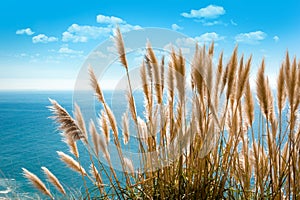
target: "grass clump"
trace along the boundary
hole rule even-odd
[[[106,102],[100,86],[92,69],[89,70],[91,85],[99,102],[102,106],[99,116],[101,124],[99,131],[92,120],[87,131],[79,106],[75,106],[74,116],[72,116],[54,100],[50,100],[53,117],[58,123],[64,139],[69,146],[73,156],[57,151],[60,158],[71,169],[81,175],[86,199],[108,199],[112,198],[125,199],[280,199],[289,198],[298,199],[300,194],[300,133],[299,118],[300,86],[300,65],[295,58],[291,60],[288,53],[280,69],[277,82],[276,96],[273,95],[268,78],[265,74],[265,63],[263,59],[257,74],[256,83],[256,102],[251,89],[249,77],[252,57],[246,59],[242,56],[238,58],[238,47],[235,48],[228,63],[224,64],[222,52],[215,71],[213,66],[214,42],[209,48],[196,46],[195,55],[191,65],[191,74],[186,74],[186,63],[181,51],[172,50],[167,67],[164,58],[157,58],[149,42],[147,46],[147,51],[140,70],[144,99],[144,115],[142,119],[137,113],[122,36],[117,28],[116,41],[121,63],[126,71],[129,89],[127,94],[129,115],[125,112],[121,122],[117,122],[111,108]],[[139,158],[140,166],[134,166],[131,159],[124,156],[121,143],[127,144],[130,138],[129,120],[133,123],[138,135]],[[117,150],[117,157],[120,161],[122,168],[121,176],[115,171],[108,148],[110,133]],[[36,176],[27,170],[23,169],[25,175],[38,190],[53,198],[52,194]],[[90,159],[90,167],[88,171],[83,168],[76,143],[81,140]],[[63,195],[67,195],[59,181],[47,168],[42,167],[48,179]],[[192,91],[187,91],[186,76],[191,76]],[[104,156],[108,164],[107,168],[100,160],[100,156]],[[257,104],[260,109],[259,115],[254,114]],[[188,102],[191,102],[191,112],[188,114]],[[87,180],[94,185],[92,189],[88,187]],[[120,135],[118,125],[122,128],[122,139]]]

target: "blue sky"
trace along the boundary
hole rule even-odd
[[[79,70],[85,59],[96,47],[111,36],[117,23],[123,32],[141,28],[153,27],[173,29],[199,41],[208,43],[213,39],[216,43],[216,52],[223,50],[228,57],[237,43],[239,44],[239,52],[243,52],[248,56],[251,52],[254,57],[253,63],[252,76],[256,75],[256,70],[262,58],[266,57],[267,71],[272,83],[285,54],[288,48],[291,55],[300,55],[299,45],[300,41],[300,17],[299,13],[300,1],[296,0],[276,1],[243,0],[195,1],[156,1],[124,1],[102,0],[71,1],[67,0],[42,2],[31,0],[24,1],[6,0],[0,2],[0,45],[0,90],[25,89],[72,89]]]

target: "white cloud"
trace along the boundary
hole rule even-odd
[[[84,52],[82,51],[77,51],[69,48],[68,45],[64,45],[66,46],[61,47],[58,52],[64,54],[81,54]]]
[[[276,42],[278,42],[280,38],[277,36],[277,35],[273,37],[273,40]]]
[[[222,21],[216,20],[214,21],[210,21],[208,22],[204,21],[202,22],[204,26],[208,26],[221,25],[226,25],[228,24],[224,24]]]
[[[179,38],[177,39],[176,40],[176,45],[178,45],[178,47],[184,47],[182,46],[189,47],[195,47],[195,46],[197,42],[195,39],[196,38]],[[168,49],[172,49],[172,45],[170,44],[168,44]]]
[[[184,54],[188,54],[185,56],[190,56],[194,54],[191,52],[194,52],[196,44],[201,45],[207,44],[208,45],[213,41],[215,42],[215,46],[218,45],[217,41],[221,41],[225,39],[225,37],[218,34],[214,32],[208,32],[193,38],[180,38],[176,39],[175,45],[171,44],[168,44],[164,46],[165,49],[170,50],[173,48],[176,49],[180,48]]]
[[[110,24],[104,27],[93,26],[85,25],[72,24],[67,30],[68,31],[63,32],[62,37],[62,41],[65,42],[72,42],[76,43],[81,42],[87,42],[91,39],[97,39],[101,37],[106,37],[110,35],[113,31],[115,28],[115,24]],[[126,24],[120,24],[119,26],[121,31],[123,32],[127,32],[131,30],[136,30],[142,28],[139,26],[135,26],[128,24],[124,23]]]
[[[24,34],[28,35],[32,35],[35,33],[29,28],[25,28],[27,29],[21,29],[16,31],[16,34],[19,35],[23,35]]]
[[[234,21],[231,19],[230,21],[233,26],[237,26],[238,24]]]
[[[220,16],[225,14],[225,9],[223,7],[214,5],[209,5],[208,7],[202,8],[198,10],[191,10],[190,13],[181,13],[182,16],[188,18],[218,18]]]
[[[267,35],[267,34],[261,31],[254,31],[256,32],[242,33],[241,33],[235,36],[235,38],[236,42],[240,43],[253,44],[259,44],[259,42],[265,39]]]
[[[117,17],[111,16],[97,15],[96,19],[98,23],[109,24],[117,24],[126,23],[126,22],[122,20],[123,19]]]
[[[119,25],[120,31],[123,32],[127,32],[133,30],[137,30],[142,29],[142,27],[138,25],[122,24],[124,25]],[[112,31],[115,30],[115,27],[111,26],[113,27],[111,27]]]
[[[111,31],[110,28],[104,27],[100,27],[84,25],[82,26],[77,24],[73,24],[63,33],[62,40],[62,41],[67,42],[69,42],[70,41],[75,43],[80,42],[86,42],[90,39],[95,39],[99,37],[100,36],[106,36]]]
[[[107,58],[108,56],[109,55],[105,54],[101,51],[93,51],[89,56],[89,57],[94,59],[103,58]]]
[[[183,28],[176,24],[172,24],[171,26],[172,30],[177,31],[178,30],[182,30]]]
[[[44,34],[40,34],[38,35],[33,37],[32,40],[33,43],[46,43],[58,41],[58,38],[54,37],[50,36],[52,37],[49,37]]]
[[[205,33],[197,37],[195,37],[195,38],[198,42],[203,44],[204,43],[209,43],[213,41],[215,42],[226,39],[223,37],[225,36],[220,36],[220,35],[214,32],[209,32]]]

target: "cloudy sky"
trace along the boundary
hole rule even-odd
[[[276,75],[281,62],[287,49],[289,49],[291,55],[300,55],[299,45],[300,41],[300,17],[299,13],[300,1],[296,0],[274,1],[243,0],[215,1],[200,0],[185,1],[181,0],[153,1],[130,1],[96,0],[76,1],[64,0],[42,1],[28,0],[24,1],[10,0],[5,0],[0,3],[0,90],[25,89],[72,89],[78,73],[85,59],[99,44],[110,38],[117,23],[123,32],[150,27],[164,28],[180,32],[196,40],[201,44],[208,43],[213,39],[216,43],[216,52],[224,50],[225,56],[229,56],[237,43],[239,47],[239,52],[243,52],[247,55],[254,54],[252,73],[255,77],[255,71],[264,56],[266,60],[267,72],[272,78]]]

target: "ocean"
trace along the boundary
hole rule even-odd
[[[50,105],[49,98],[57,100],[72,116],[73,103],[76,102],[80,105],[88,128],[88,123],[91,119],[95,120],[99,113],[100,107],[92,93],[84,93],[80,94],[69,91],[2,91],[0,94],[0,200],[7,198],[5,197],[13,198],[27,199],[37,195],[41,196],[22,175],[22,169],[23,167],[34,173],[45,182],[45,177],[41,170],[41,166],[45,166],[57,176],[68,191],[72,193],[82,190],[82,180],[80,175],[72,171],[68,168],[60,161],[56,151],[62,151],[70,155],[69,150],[66,144],[62,141],[61,132],[57,129],[57,125],[50,117],[51,113],[47,107]],[[105,91],[104,95],[114,114],[118,123],[121,122],[122,115],[127,109],[127,101],[123,93]],[[143,116],[143,96],[136,93],[135,98],[137,105],[137,111],[139,116]],[[137,142],[131,139],[131,144],[130,149],[126,149],[128,147],[121,146],[130,153],[138,150]],[[255,105],[255,112],[256,124],[259,117],[259,112],[258,105]],[[53,194],[58,196],[58,192],[51,186],[47,184]],[[84,146],[78,141],[80,153],[84,151]],[[84,153],[82,153],[83,163],[88,163],[88,156],[84,157]],[[88,170],[88,165],[84,165],[85,169]],[[258,123],[253,126],[258,128]],[[286,117],[287,110],[284,114]]]
[[[56,100],[61,105],[72,115],[73,105],[75,101],[81,108],[82,113],[85,118],[87,129],[90,118],[94,120],[97,126],[96,119],[99,114],[101,107],[95,98],[92,92],[75,93],[72,91],[2,91],[0,94],[0,193],[0,199],[5,197],[26,199],[37,195],[41,196],[22,175],[22,167],[34,173],[45,182],[45,176],[41,170],[42,165],[46,167],[56,175],[69,192],[74,193],[83,189],[81,176],[68,168],[60,161],[56,151],[62,151],[70,155],[68,146],[62,141],[61,132],[57,129],[57,125],[53,120],[49,118],[52,114],[46,106],[50,106],[49,98]],[[104,94],[106,101],[110,106],[118,122],[121,122],[122,114],[127,110],[127,101],[124,93],[105,91]],[[135,95],[135,100],[142,103],[137,106],[138,114],[142,115],[143,95]],[[88,170],[88,156],[83,153],[80,156],[83,161],[85,169]],[[81,142],[78,142],[79,153],[84,152],[84,147]],[[47,184],[53,194],[58,194],[52,186]],[[137,144],[131,146],[136,152],[137,148]]]
[[[0,92],[0,180],[0,197],[15,195],[23,196],[34,196],[35,191],[23,176],[21,167],[23,167],[36,174],[40,177],[44,177],[41,171],[41,166],[45,166],[51,170],[59,177],[65,177],[71,173],[58,158],[56,151],[60,150],[68,153],[68,149],[62,141],[58,131],[52,119],[48,119],[51,113],[47,108],[50,104],[48,98],[53,98],[60,102],[67,110],[71,111],[72,107],[72,92],[46,92],[36,91],[32,92],[24,91],[18,92],[10,91],[8,92]],[[76,175],[70,176],[64,180],[75,186],[79,179]]]

